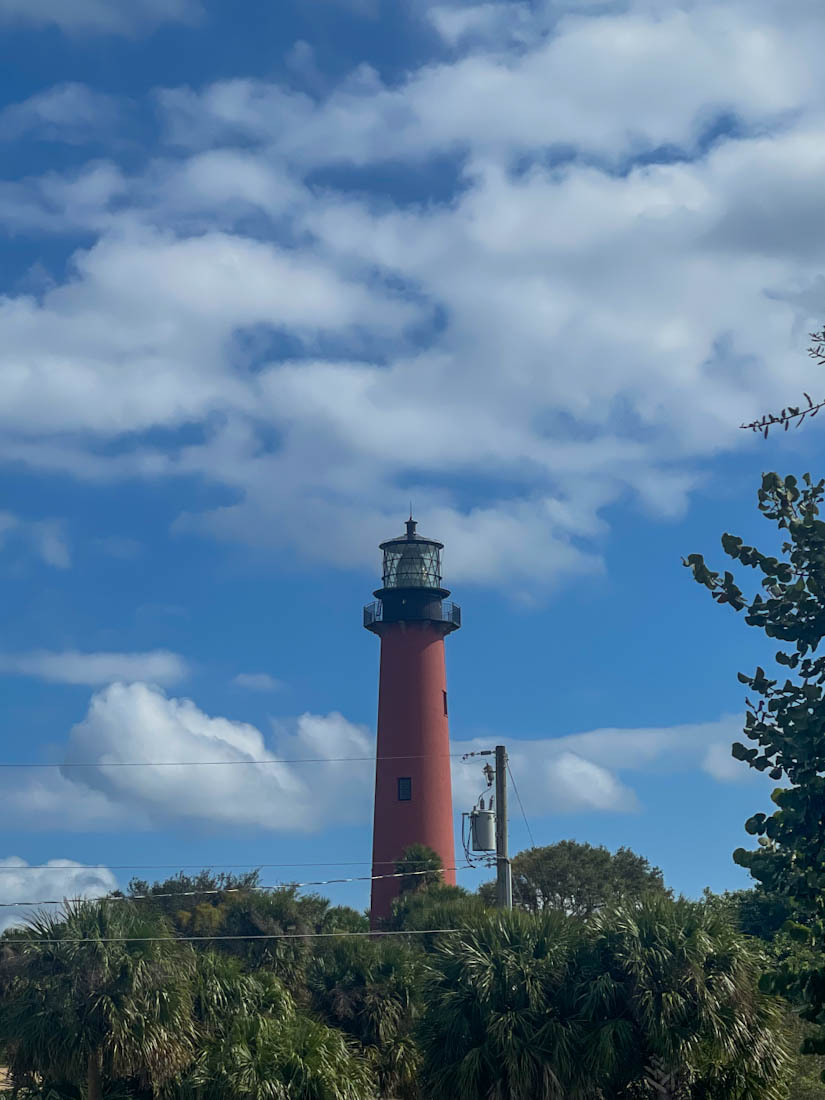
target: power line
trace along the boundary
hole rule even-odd
[[[158,767],[186,767],[252,765],[292,765],[296,764],[370,762],[390,760],[437,759],[462,758],[472,754],[451,753],[447,754],[407,754],[403,755],[324,758],[287,758],[175,761],[107,761],[54,763],[46,762],[0,762],[0,769],[15,769],[70,768],[75,769]]]
[[[528,834],[530,838],[531,846],[535,848],[535,843],[531,827],[527,818],[519,791],[508,759],[507,764],[507,769],[515,793]]]
[[[287,940],[358,937],[381,937],[453,933],[471,930],[455,928],[443,928],[439,929],[424,929],[377,931],[352,931],[238,935],[192,936],[120,937],[81,938],[66,937],[22,939],[12,936],[4,942],[10,944],[34,945],[47,944],[78,943],[100,944],[105,943],[195,942],[232,941]]]
[[[0,902],[0,908],[32,907],[63,904],[68,901],[128,902],[138,900],[153,900],[158,899],[254,892],[264,893],[283,890],[334,884],[341,884],[418,876],[432,873],[436,870],[469,870],[473,865],[466,864],[443,868],[429,868],[425,870],[397,872],[381,875],[359,876],[300,882],[293,882],[268,885],[202,889],[156,893],[108,896],[93,898],[78,897],[59,899],[43,899],[28,901]]]
[[[298,867],[347,867],[393,865],[399,861],[362,861],[336,861],[273,863],[265,862],[235,863],[213,863],[150,865],[83,864],[79,863],[61,864],[48,863],[40,864],[27,864],[23,866],[0,866],[0,873],[13,873],[38,870],[69,871],[100,870],[196,870],[207,871],[224,868],[233,869],[293,868]],[[405,861],[413,864],[430,862],[425,860]]]

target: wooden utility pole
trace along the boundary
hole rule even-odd
[[[512,909],[512,891],[511,868],[508,853],[507,763],[507,754],[504,746],[498,745],[495,749],[495,769],[496,849],[497,883],[497,908]]]

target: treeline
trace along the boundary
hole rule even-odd
[[[792,964],[801,948],[782,931],[789,914],[783,901],[756,889],[694,901],[671,897],[658,870],[634,853],[565,843],[523,852],[513,860],[518,910],[506,915],[491,908],[486,886],[476,893],[442,885],[431,853],[408,852],[399,866],[404,889],[382,939],[368,936],[365,914],[288,888],[262,892],[258,874],[178,876],[156,884],[134,880],[125,895],[68,905],[60,914],[39,914],[0,940],[0,1060],[7,1068],[10,1089],[23,1100],[121,1100],[163,1097],[169,1100],[365,1100],[372,1097],[445,1100],[514,1100],[688,1098],[699,1100],[825,1100],[825,1088],[818,1084],[819,1059],[796,1054],[804,1035],[792,1004],[759,989],[761,975],[779,962]]]

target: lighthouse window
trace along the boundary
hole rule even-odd
[[[448,714],[448,710],[447,693],[445,689],[442,693],[443,697],[443,712],[445,716]]]
[[[411,777],[399,777],[397,782],[398,786],[398,801],[411,801]]]

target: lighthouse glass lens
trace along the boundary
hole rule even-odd
[[[441,582],[440,569],[440,555],[438,546],[431,543],[421,542],[397,543],[386,548],[384,558],[384,573],[383,582],[385,587],[415,587],[438,588]]]

